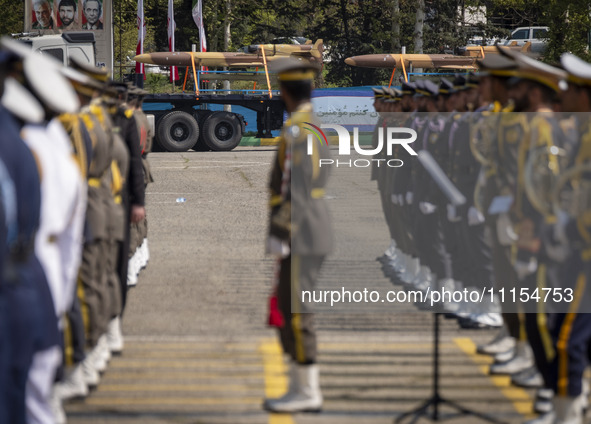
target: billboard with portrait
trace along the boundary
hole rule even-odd
[[[30,22],[32,30],[51,31],[57,29],[56,20],[54,10],[54,4],[52,0],[32,0],[31,5],[31,9],[29,15],[31,18]]]
[[[24,33],[59,34],[71,31],[90,31],[94,33],[96,52],[96,65],[105,66],[112,71],[113,56],[112,19],[112,0],[25,0],[25,8]]]

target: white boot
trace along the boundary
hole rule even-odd
[[[428,288],[433,286],[435,279],[433,275],[428,267],[424,265],[421,265],[418,274],[417,272],[416,278],[412,280],[410,284],[415,288],[422,291],[427,291]]]
[[[498,374],[509,375],[517,373],[526,369],[534,365],[533,352],[529,344],[525,341],[518,341],[516,345],[515,356],[507,362],[490,365],[489,373],[493,375]]]
[[[278,403],[282,403],[291,401],[298,393],[299,389],[298,377],[297,368],[297,364],[292,361],[289,366],[288,375],[288,389],[286,393],[282,396],[278,398],[265,399],[263,403],[263,408],[267,410],[274,410],[274,405]]]
[[[295,395],[285,400],[278,399],[268,406],[269,410],[275,412],[291,413],[298,412],[317,412],[321,410],[323,398],[320,391],[319,380],[319,368],[316,364],[309,365],[296,365],[297,381],[297,390]]]
[[[138,276],[136,270],[137,266],[136,265],[137,260],[135,254],[129,259],[128,263],[127,280],[127,285],[132,287],[137,285],[138,280]]]
[[[106,337],[109,349],[112,354],[119,354],[123,351],[124,342],[121,330],[121,322],[119,316],[110,321],[107,332]]]
[[[108,341],[107,334],[103,334],[99,339],[99,343],[98,343],[100,355],[101,355],[101,358],[107,365],[110,360],[112,356],[110,350]]]
[[[481,345],[477,347],[477,353],[490,355],[494,355],[500,353],[506,352],[515,347],[516,341],[514,338],[510,337],[507,329],[504,325],[500,331],[495,338],[485,345]]]
[[[400,278],[404,283],[411,284],[414,279],[416,278],[419,273],[420,269],[420,262],[418,258],[414,258],[409,255],[406,260],[404,271],[400,277]]]
[[[84,381],[88,387],[95,387],[99,384],[100,380],[100,375],[98,371],[94,366],[93,361],[92,352],[90,352],[80,366],[82,370],[82,373]]]
[[[65,412],[63,408],[62,399],[54,392],[49,399],[49,405],[55,424],[66,424],[67,420]]]
[[[550,411],[541,415],[534,419],[526,421],[524,424],[554,424],[555,422],[555,413],[554,411]]]
[[[67,400],[77,398],[83,398],[87,396],[89,392],[87,384],[85,381],[82,366],[82,364],[78,364],[70,374],[68,377],[54,385],[54,395],[58,397],[62,400]]]
[[[144,262],[144,267],[147,266],[148,263],[150,259],[150,256],[148,244],[148,239],[146,238],[145,237],[142,245],[144,253],[145,263]]]
[[[103,335],[98,340],[97,344],[87,357],[86,361],[89,360],[93,368],[100,373],[106,371],[109,358],[110,360],[110,352],[106,341],[106,337]]]
[[[578,397],[562,396],[555,396],[553,400],[554,410],[556,415],[555,424],[583,424],[582,394]]]

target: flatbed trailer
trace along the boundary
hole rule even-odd
[[[217,104],[239,106],[253,110],[257,115],[257,138],[272,138],[271,131],[281,129],[283,123],[284,107],[279,95],[239,93],[225,94],[186,94],[154,94],[146,95],[143,103],[150,106],[146,113],[154,115],[156,143],[165,151],[182,152],[190,149],[199,150],[228,151],[234,149],[240,142],[245,130],[244,116],[236,113],[221,111],[213,111],[205,109],[208,104]],[[162,109],[156,108],[158,104],[163,104]]]

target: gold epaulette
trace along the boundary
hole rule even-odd
[[[112,188],[112,193],[115,195],[119,194],[123,186],[123,178],[121,174],[120,169],[117,163],[114,159],[111,163],[112,183],[111,190]]]
[[[126,109],[124,113],[126,117],[126,118],[131,119],[133,116],[133,110],[131,109]]]
[[[94,129],[94,123],[88,113],[83,113],[80,115],[83,120],[85,127],[90,131]]]
[[[101,125],[104,125],[104,121],[103,108],[96,104],[91,104],[90,107],[90,111],[99,121]]]

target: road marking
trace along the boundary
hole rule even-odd
[[[216,362],[193,360],[184,360],[180,361],[174,360],[159,360],[157,361],[149,359],[143,360],[140,358],[120,358],[116,361],[113,361],[109,366],[110,368],[115,369],[127,368],[132,369],[138,368],[143,369],[158,369],[175,368],[188,369],[203,368],[207,369],[222,368],[228,369],[226,368],[229,366],[242,369],[256,368],[260,365],[257,363],[244,363],[238,362],[229,364],[228,361],[220,362],[222,361]]]
[[[282,395],[287,391],[288,383],[286,376],[286,368],[282,358],[283,353],[279,343],[274,338],[261,343],[259,350],[263,356],[265,391],[265,397],[270,398],[278,397]],[[269,414],[269,424],[294,424],[294,420],[290,414],[272,414]]]
[[[230,384],[162,384],[152,383],[148,385],[146,384],[114,384],[100,384],[97,389],[97,393],[104,392],[159,392],[157,391],[166,392],[201,392],[206,391],[210,392],[217,391],[244,391],[252,393],[259,385],[254,383],[249,385],[245,384],[242,385]]]
[[[140,405],[144,406],[148,405],[157,407],[164,405],[181,405],[185,406],[206,405],[255,405],[260,404],[260,398],[256,397],[247,397],[241,398],[237,397],[221,398],[204,398],[190,397],[186,398],[174,397],[123,397],[119,395],[116,397],[90,397],[85,400],[85,404],[97,406],[136,405]]]
[[[473,362],[478,365],[480,372],[488,377],[495,387],[499,388],[504,397],[511,401],[516,411],[521,414],[530,417],[535,417],[532,414],[532,400],[528,392],[521,388],[512,385],[510,376],[502,376],[488,375],[489,365],[493,363],[493,359],[487,355],[481,355],[476,352],[476,346],[472,340],[468,338],[455,338],[454,341],[463,352],[470,357]]]
[[[237,168],[244,167],[267,166],[269,164],[243,164],[238,163],[234,164],[221,165],[201,166],[194,166],[184,165],[173,167],[160,167],[154,166],[150,169],[167,169],[176,170],[195,169],[218,168],[227,168],[232,167]]]
[[[420,343],[410,342],[408,343],[319,343],[319,351],[343,351],[364,352],[371,353],[370,350],[373,352],[388,352],[402,350],[411,350],[415,349],[420,350],[427,349],[432,350],[432,343]],[[455,349],[454,345],[450,343],[442,343],[439,349]]]
[[[176,379],[183,378],[190,379],[213,378],[227,379],[245,378],[262,379],[260,376],[260,371],[254,370],[247,372],[233,372],[230,374],[224,375],[214,372],[202,372],[180,371],[176,370],[174,371],[164,370],[157,372],[145,372],[140,369],[129,370],[121,369],[112,374],[106,374],[109,380],[144,379]]]

